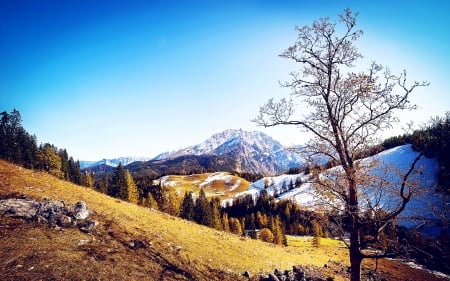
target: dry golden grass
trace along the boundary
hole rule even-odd
[[[322,267],[331,260],[343,265],[348,266],[348,253],[339,242],[328,239],[322,239],[320,248],[313,247],[310,238],[288,237],[289,247],[282,247],[221,232],[152,210],[112,198],[88,188],[81,187],[55,178],[45,173],[28,170],[0,161],[0,197],[23,196],[38,199],[47,198],[73,204],[79,201],[84,201],[94,213],[93,218],[100,223],[97,233],[93,235],[83,234],[75,228],[59,231],[36,224],[32,225],[4,218],[0,222],[0,254],[4,257],[0,265],[0,278],[6,281],[5,276],[9,276],[11,280],[38,280],[37,277],[47,280],[77,279],[84,280],[205,280],[231,280],[242,279],[239,275],[247,269],[252,273],[272,271],[276,268],[289,269],[298,264],[307,264]],[[135,238],[141,239],[151,246],[146,249],[132,250],[127,246],[130,240]],[[345,280],[340,276],[333,273],[332,269],[328,269],[335,280]],[[80,240],[88,240],[87,244],[79,247]],[[33,272],[32,278],[27,278]]]

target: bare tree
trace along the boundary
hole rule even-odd
[[[262,126],[293,125],[312,133],[313,137],[307,145],[308,152],[324,156],[341,166],[335,173],[320,177],[314,184],[342,203],[343,211],[349,219],[351,280],[360,280],[360,268],[363,258],[387,256],[387,255],[370,255],[362,251],[360,231],[369,210],[372,210],[372,218],[377,220],[377,231],[380,232],[390,222],[404,210],[414,192],[409,181],[410,176],[415,169],[421,155],[414,159],[409,168],[397,183],[397,199],[388,210],[380,211],[376,193],[369,194],[363,190],[371,182],[371,190],[378,190],[379,194],[389,183],[382,177],[370,172],[375,164],[357,160],[371,147],[378,142],[381,131],[392,128],[392,124],[398,121],[394,114],[399,111],[416,109],[409,101],[410,94],[416,87],[429,85],[427,82],[417,82],[407,85],[406,71],[396,75],[386,68],[374,62],[370,64],[366,71],[356,73],[351,71],[355,64],[362,56],[353,43],[364,33],[356,27],[357,16],[348,9],[339,16],[338,23],[326,17],[313,22],[312,26],[296,27],[299,36],[294,45],[286,50],[279,56],[297,62],[300,66],[300,71],[290,73],[291,80],[281,85],[293,89],[290,97],[276,101],[272,98],[264,105],[260,107],[260,113],[253,121]],[[306,105],[309,111],[299,114],[296,110],[300,104]]]

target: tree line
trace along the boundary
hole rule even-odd
[[[57,177],[74,183],[79,185],[92,186],[94,182],[92,174],[81,172],[79,161],[75,161],[73,157],[69,157],[66,149],[59,149],[50,143],[46,143],[38,145],[36,136],[29,133],[23,128],[21,115],[19,111],[15,109],[11,112],[4,111],[1,113],[0,126],[0,158],[27,168],[45,171]]]
[[[437,157],[439,165],[438,170],[438,181],[439,189],[448,193],[450,193],[450,111],[448,111],[443,118],[438,116],[430,119],[421,129],[415,130],[411,133],[407,133],[402,135],[389,138],[384,141],[381,145],[384,150],[405,144],[411,144],[416,151],[424,152],[426,157]]]

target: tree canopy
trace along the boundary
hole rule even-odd
[[[289,73],[292,79],[281,85],[292,90],[291,95],[278,101],[271,99],[260,108],[260,113],[254,121],[261,126],[293,125],[314,135],[306,147],[310,155],[320,155],[340,165],[342,172],[325,175],[317,173],[317,179],[314,184],[315,188],[331,195],[344,206],[344,212],[349,219],[351,275],[351,281],[360,280],[360,267],[362,259],[370,256],[362,253],[360,231],[364,214],[360,204],[361,200],[360,195],[368,184],[381,187],[391,184],[369,172],[377,163],[368,164],[357,161],[364,152],[380,142],[381,132],[390,128],[398,120],[395,113],[404,110],[411,110],[417,107],[410,103],[410,94],[418,87],[428,85],[427,81],[408,83],[406,71],[396,74],[379,64],[372,62],[365,71],[355,72],[355,65],[362,56],[354,44],[362,36],[363,31],[356,28],[358,15],[347,9],[334,21],[329,18],[322,18],[313,22],[310,26],[296,27],[298,36],[296,42],[279,56],[297,63],[300,70]],[[414,171],[418,160],[422,154],[419,154],[397,186],[399,204],[388,210],[384,210],[378,221],[378,231],[402,212],[414,193],[408,182],[409,177]],[[300,113],[298,109],[299,105],[306,105],[307,110]],[[385,206],[378,204],[373,210],[383,209]]]

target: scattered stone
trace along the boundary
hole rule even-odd
[[[77,244],[78,246],[82,246],[87,244],[91,241],[89,240],[79,239]]]
[[[280,281],[280,279],[273,273],[271,273],[267,276],[269,277],[268,281]]]
[[[269,273],[268,275],[257,275],[257,278],[254,280],[265,281],[307,281],[305,280],[312,281],[331,281],[334,279],[330,277],[326,278],[323,274],[321,268],[312,266],[303,266],[297,265],[299,266],[293,266],[293,270],[285,270],[284,272],[276,268],[273,273]]]
[[[279,277],[283,276],[283,272],[279,269],[277,267],[274,271],[274,274],[278,277]]]
[[[78,224],[79,228],[82,232],[89,233],[91,233],[95,231],[97,226],[98,226],[98,222],[90,220],[86,220]]]
[[[129,247],[134,250],[140,249],[140,248],[144,249],[146,248],[146,244],[143,240],[137,239],[132,239],[129,243]]]
[[[24,219],[28,221],[36,221],[47,225],[61,231],[61,227],[69,227],[77,225],[82,232],[89,233],[94,232],[98,224],[97,222],[87,219],[90,213],[85,202],[77,202],[74,207],[68,206],[62,201],[56,201],[45,198],[40,201],[24,198],[10,198],[6,199],[0,200],[0,215],[2,215]]]
[[[73,221],[71,217],[66,215],[61,215],[58,219],[58,223],[60,226],[67,227],[72,225],[73,223]]]

